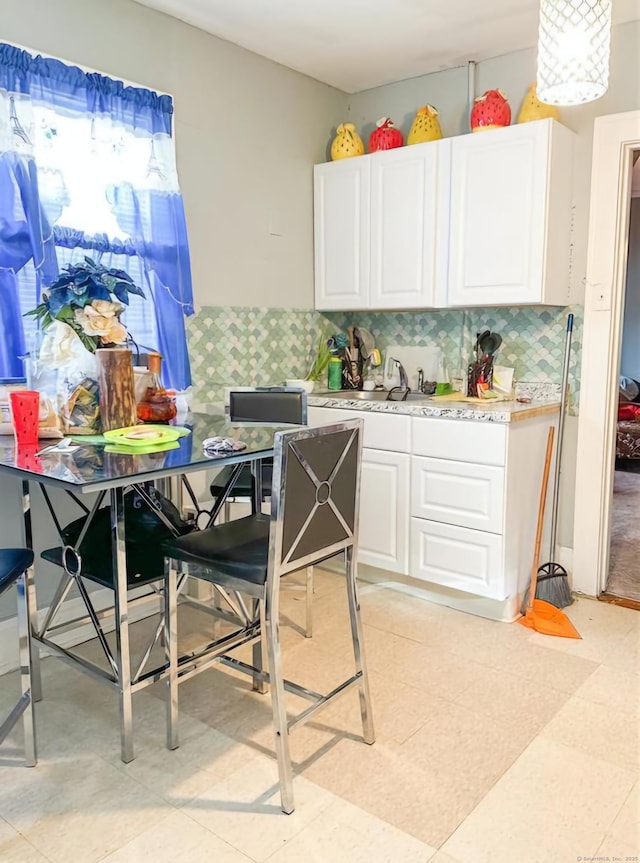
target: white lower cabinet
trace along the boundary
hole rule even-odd
[[[410,459],[409,455],[364,448],[362,462],[358,556],[360,562],[398,573],[406,573],[408,569]]]
[[[364,423],[363,441],[364,445],[361,476],[358,558],[361,563],[406,575],[409,568],[410,437],[411,418],[407,416],[328,408],[309,407],[308,420],[310,425],[323,424],[361,417]]]
[[[506,598],[503,558],[503,539],[501,535],[415,518],[411,518],[411,575],[429,582],[489,598],[500,600]]]
[[[359,555],[360,562],[421,581],[433,600],[498,619],[512,620],[517,616],[529,577],[533,550],[540,482],[549,425],[557,423],[557,415],[540,416],[508,424],[455,419],[400,416],[386,413],[310,407],[310,424],[328,423],[360,416],[364,421],[364,443],[361,488]]]

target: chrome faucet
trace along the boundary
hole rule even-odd
[[[417,373],[417,384],[418,392],[423,393],[424,391],[424,373],[422,368],[418,366]]]
[[[409,388],[408,376],[404,367],[400,361],[392,357],[390,358],[395,364],[398,370],[400,378],[400,387],[403,389],[408,390]]]

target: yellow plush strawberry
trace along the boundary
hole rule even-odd
[[[331,149],[331,159],[335,160],[363,155],[365,151],[364,144],[362,140],[356,131],[355,125],[351,123],[345,123],[338,125]]]
[[[522,123],[541,119],[550,118],[558,120],[559,116],[558,107],[546,104],[537,99],[536,84],[532,83],[523,101],[518,117],[517,122]]]
[[[414,144],[441,139],[443,136],[439,122],[437,109],[430,105],[425,105],[418,110],[415,116],[407,141],[408,144]]]

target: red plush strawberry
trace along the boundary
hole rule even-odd
[[[470,124],[473,132],[507,126],[511,124],[511,110],[507,100],[500,89],[486,91],[482,96],[476,98],[471,113]]]
[[[382,150],[387,150],[403,146],[404,141],[403,136],[401,131],[395,127],[393,121],[389,118],[380,118],[376,124],[376,128],[371,134],[369,138],[369,152],[372,153]]]

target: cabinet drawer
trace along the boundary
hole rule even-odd
[[[495,534],[420,519],[412,518],[410,531],[411,559],[410,575],[426,581],[480,596],[501,600],[506,598],[503,553],[503,537]]]
[[[407,453],[410,452],[411,417],[386,414],[381,412],[375,413],[357,410],[345,410],[337,408],[310,407],[308,409],[308,421],[310,425],[327,424],[347,419],[362,418],[364,422],[364,430],[363,445],[368,448]]]
[[[499,534],[503,533],[504,469],[499,467],[423,457],[412,457],[411,516]]]
[[[472,463],[501,466],[505,465],[506,439],[506,426],[502,424],[433,418],[413,418],[412,423],[413,451],[414,455]]]

